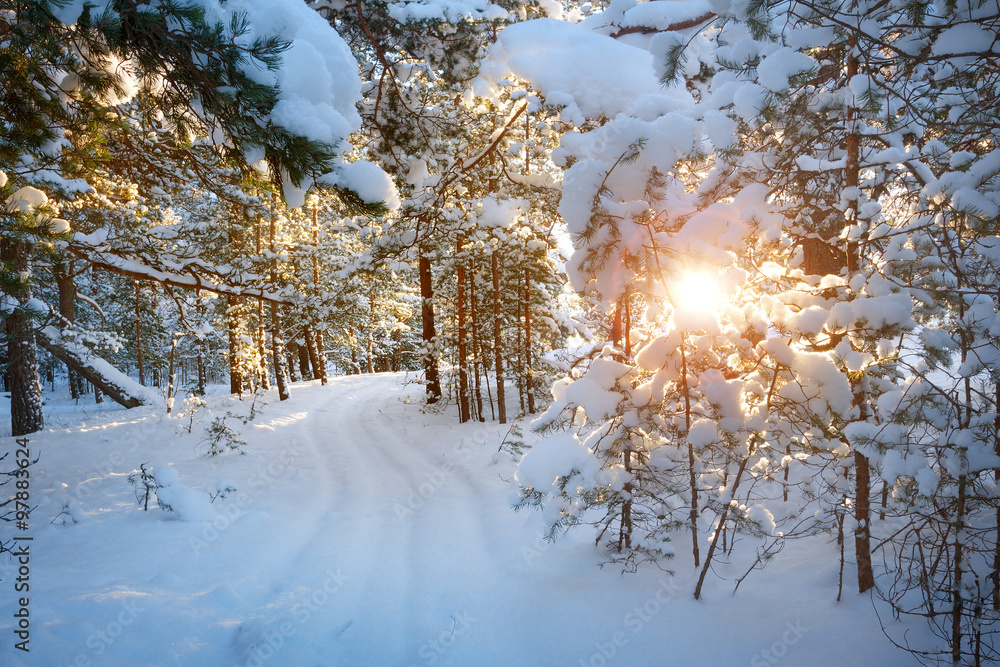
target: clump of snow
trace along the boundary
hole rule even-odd
[[[584,487],[592,486],[600,469],[600,462],[594,455],[579,439],[575,433],[560,433],[544,440],[527,452],[519,463],[514,479],[524,488],[531,488],[542,493],[550,492],[554,489],[559,478],[573,478],[572,491],[576,485]]]
[[[812,69],[816,66],[816,62],[805,54],[787,47],[781,47],[764,58],[759,65],[757,71],[759,83],[772,92],[781,92],[789,88],[789,78],[795,74]]]
[[[391,211],[395,211],[400,205],[399,195],[391,178],[379,167],[373,163],[362,160],[340,164],[336,170],[325,175],[317,180],[320,185],[338,186],[351,190],[356,193],[367,203],[371,204],[382,203]]]
[[[550,19],[540,19],[510,26],[503,31],[490,53],[490,62],[483,67],[476,89],[479,94],[487,94],[494,81],[510,77],[528,80],[545,95],[548,103],[564,107],[562,117],[571,123],[582,124],[584,120],[604,114],[610,117],[629,112],[643,96],[662,96],[666,95],[655,75],[652,57],[648,51],[621,42],[576,24]]]
[[[7,210],[11,212],[19,212],[29,214],[48,203],[48,198],[46,194],[38,189],[30,186],[26,186],[19,189],[10,195],[7,200]]]
[[[175,468],[167,465],[155,465],[152,472],[157,484],[156,495],[161,506],[167,505],[171,513],[183,521],[211,521],[215,515],[212,509],[210,496],[204,492],[189,488],[180,482],[179,474]]]
[[[964,23],[943,29],[931,47],[931,55],[938,56],[979,52],[988,53],[992,50],[995,54],[1000,49],[1000,45],[997,41],[997,35],[983,27],[972,23]]]

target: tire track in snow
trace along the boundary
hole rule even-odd
[[[312,489],[307,503],[286,507],[288,535],[274,555],[266,556],[270,594],[256,604],[252,621],[243,625],[235,643],[240,652],[271,637],[286,623],[291,632],[281,638],[281,659],[311,660],[319,649],[329,664],[419,664],[426,661],[429,642],[453,631],[465,632],[456,619],[480,616],[483,599],[496,593],[483,587],[519,552],[490,527],[491,511],[509,513],[495,475],[483,466],[493,449],[482,445],[499,427],[475,423],[456,425],[448,415],[423,414],[420,404],[403,402],[408,390],[384,375],[337,377],[325,388],[312,388],[300,405],[281,404],[282,412],[291,415],[304,410],[307,416],[280,428],[282,438],[297,441],[299,478]],[[321,590],[332,574],[339,574],[336,586]],[[300,490],[286,496],[288,502],[303,498]]]
[[[344,660],[378,661],[384,664],[407,664],[420,661],[419,651],[428,639],[448,630],[476,592],[482,569],[496,570],[497,562],[485,533],[484,496],[488,493],[471,479],[467,465],[472,459],[471,444],[461,442],[472,438],[483,427],[471,424],[462,427],[447,424],[449,417],[421,413],[419,405],[402,403],[403,389],[387,392],[386,377],[374,376],[350,383],[353,409],[340,410],[328,420],[316,420],[315,427],[338,431],[339,437],[335,452],[348,461],[355,477],[365,480],[364,490],[344,499],[350,508],[345,524],[351,534],[350,559],[343,570],[352,577],[344,592],[354,606],[351,630],[343,634]],[[380,636],[379,646],[372,646],[371,636]],[[428,431],[440,435],[438,439],[427,438]],[[410,430],[421,434],[420,438],[411,437]]]

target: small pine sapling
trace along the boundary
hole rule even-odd
[[[236,451],[243,455],[242,447],[246,445],[246,441],[242,440],[227,422],[229,418],[236,417],[246,423],[247,419],[239,417],[228,411],[225,416],[219,417],[213,420],[207,429],[207,437],[202,442],[208,443],[207,456],[216,457],[228,451]]]
[[[157,490],[163,487],[157,481],[151,468],[146,468],[147,463],[140,464],[140,472],[129,474],[128,481],[129,485],[133,487],[137,502],[141,505],[144,511],[148,511],[148,506],[151,496],[155,495]],[[173,508],[168,504],[161,501],[157,495],[157,505],[165,511],[172,512]]]
[[[191,395],[183,401],[184,408],[178,415],[182,420],[187,418],[187,423],[184,427],[188,433],[192,433],[194,420],[197,412],[207,406],[206,402],[202,397],[195,395]]]
[[[234,483],[226,480],[219,480],[216,485],[216,492],[214,493],[209,492],[212,504],[217,499],[223,499],[237,492],[237,489]]]

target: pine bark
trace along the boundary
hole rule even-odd
[[[282,321],[278,303],[272,301],[270,305],[271,329],[271,344],[276,382],[280,401],[286,400],[290,397],[288,385],[289,381],[287,362],[281,333]],[[269,246],[271,254],[274,258],[271,263],[270,272],[270,279],[273,286],[277,284],[276,226],[275,214],[272,208],[269,229]],[[272,202],[277,199],[277,195],[272,195]]]
[[[61,262],[56,268],[55,277],[58,293],[59,310],[60,320],[57,326],[61,329],[74,325],[75,320],[75,310],[76,288],[74,277],[72,271],[72,261],[67,265]],[[67,379],[71,398],[75,400],[81,398],[81,384],[79,375],[71,368],[67,366]]]
[[[421,298],[422,337],[426,350],[424,357],[424,364],[427,404],[435,404],[440,399],[442,394],[439,376],[437,356],[434,350],[436,334],[435,327],[433,301],[434,295],[430,260],[426,248],[421,246],[418,264],[418,269]]]
[[[321,384],[325,384],[325,373],[321,373],[321,369],[320,356],[318,350],[317,340],[318,334],[314,334],[311,329],[307,328],[304,333],[306,348],[308,354],[309,362],[312,368],[313,379],[321,379]]]
[[[497,249],[491,255],[491,274],[493,286],[493,334],[498,413],[499,423],[505,424],[507,420],[506,409],[503,360],[502,355],[502,331],[500,301],[500,287]]]
[[[531,316],[531,284],[529,271],[525,268],[524,277],[524,334],[525,338],[524,345],[525,366],[524,370],[525,374],[525,389],[527,405],[527,411],[530,415],[535,413],[535,407],[532,377],[532,357],[531,353],[532,341]]]
[[[44,425],[41,397],[41,387],[38,374],[37,353],[32,322],[21,307],[17,307],[4,318],[5,333],[8,339],[7,352],[9,389],[11,396],[11,435],[20,436],[39,431]],[[0,241],[0,260],[16,274],[29,274],[31,245],[18,240],[7,238]],[[25,288],[18,298],[19,305],[23,305],[31,296],[30,289]]]
[[[241,348],[239,331],[240,325],[238,314],[240,303],[238,297],[226,296],[226,317],[228,338],[230,375],[230,393],[242,396],[246,386],[246,380],[239,359],[239,353]]]
[[[135,318],[136,340],[136,354],[139,380],[140,384],[145,385],[145,381],[141,327],[141,294],[140,285],[138,280],[134,280],[135,298]]]
[[[458,364],[459,380],[458,399],[460,423],[466,423],[470,418],[467,337],[466,322],[465,288],[466,274],[465,265],[460,260],[457,269],[457,288],[456,305],[458,325]],[[463,242],[461,238],[457,241],[456,254],[460,259],[463,249]]]

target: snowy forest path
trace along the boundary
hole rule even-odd
[[[289,401],[277,401],[272,391],[252,421],[241,423],[251,401],[216,395],[190,419],[170,417],[151,407],[86,415],[86,420],[32,437],[41,462],[32,470],[32,496],[40,504],[32,522],[31,583],[32,644],[30,657],[14,649],[11,641],[0,646],[0,666],[84,664],[118,667],[312,666],[661,664],[723,666],[748,663],[792,628],[819,628],[787,648],[790,664],[829,664],[829,627],[849,637],[863,637],[864,664],[903,664],[879,631],[868,599],[853,596],[834,606],[837,577],[836,551],[825,539],[788,547],[802,550],[790,569],[769,569],[749,579],[733,597],[730,581],[714,577],[712,594],[696,604],[687,602],[692,586],[679,562],[677,584],[655,567],[624,576],[618,567],[603,567],[591,534],[577,530],[547,543],[541,512],[512,512],[509,480],[516,464],[497,450],[509,426],[492,423],[457,423],[454,406],[426,410],[422,387],[397,374],[334,377],[326,387],[316,382],[296,383]],[[175,511],[143,510],[126,479],[144,460],[163,481],[174,478]],[[240,451],[206,457],[207,427],[225,420],[245,442]],[[0,630],[10,632],[14,598],[0,595]],[[11,587],[16,561],[0,561],[1,583]],[[224,482],[238,491],[208,502]]]
[[[286,621],[296,628],[296,619],[312,631],[318,618],[324,631],[336,636],[337,664],[410,664],[436,655],[442,646],[434,641],[464,635],[481,612],[482,600],[497,597],[493,584],[508,564],[522,559],[519,540],[502,540],[502,532],[490,528],[513,519],[497,469],[490,472],[488,461],[502,437],[499,425],[454,424],[451,416],[422,412],[422,402],[409,397],[407,389],[378,375],[337,378],[328,387],[314,389],[307,417],[297,421],[283,436],[294,439],[299,477],[313,489],[305,506],[288,510],[302,514],[297,533],[283,545],[285,563],[271,588],[278,614],[258,629],[264,638]],[[331,636],[314,636],[307,642],[316,646],[330,643]],[[372,646],[372,635],[384,638]]]

